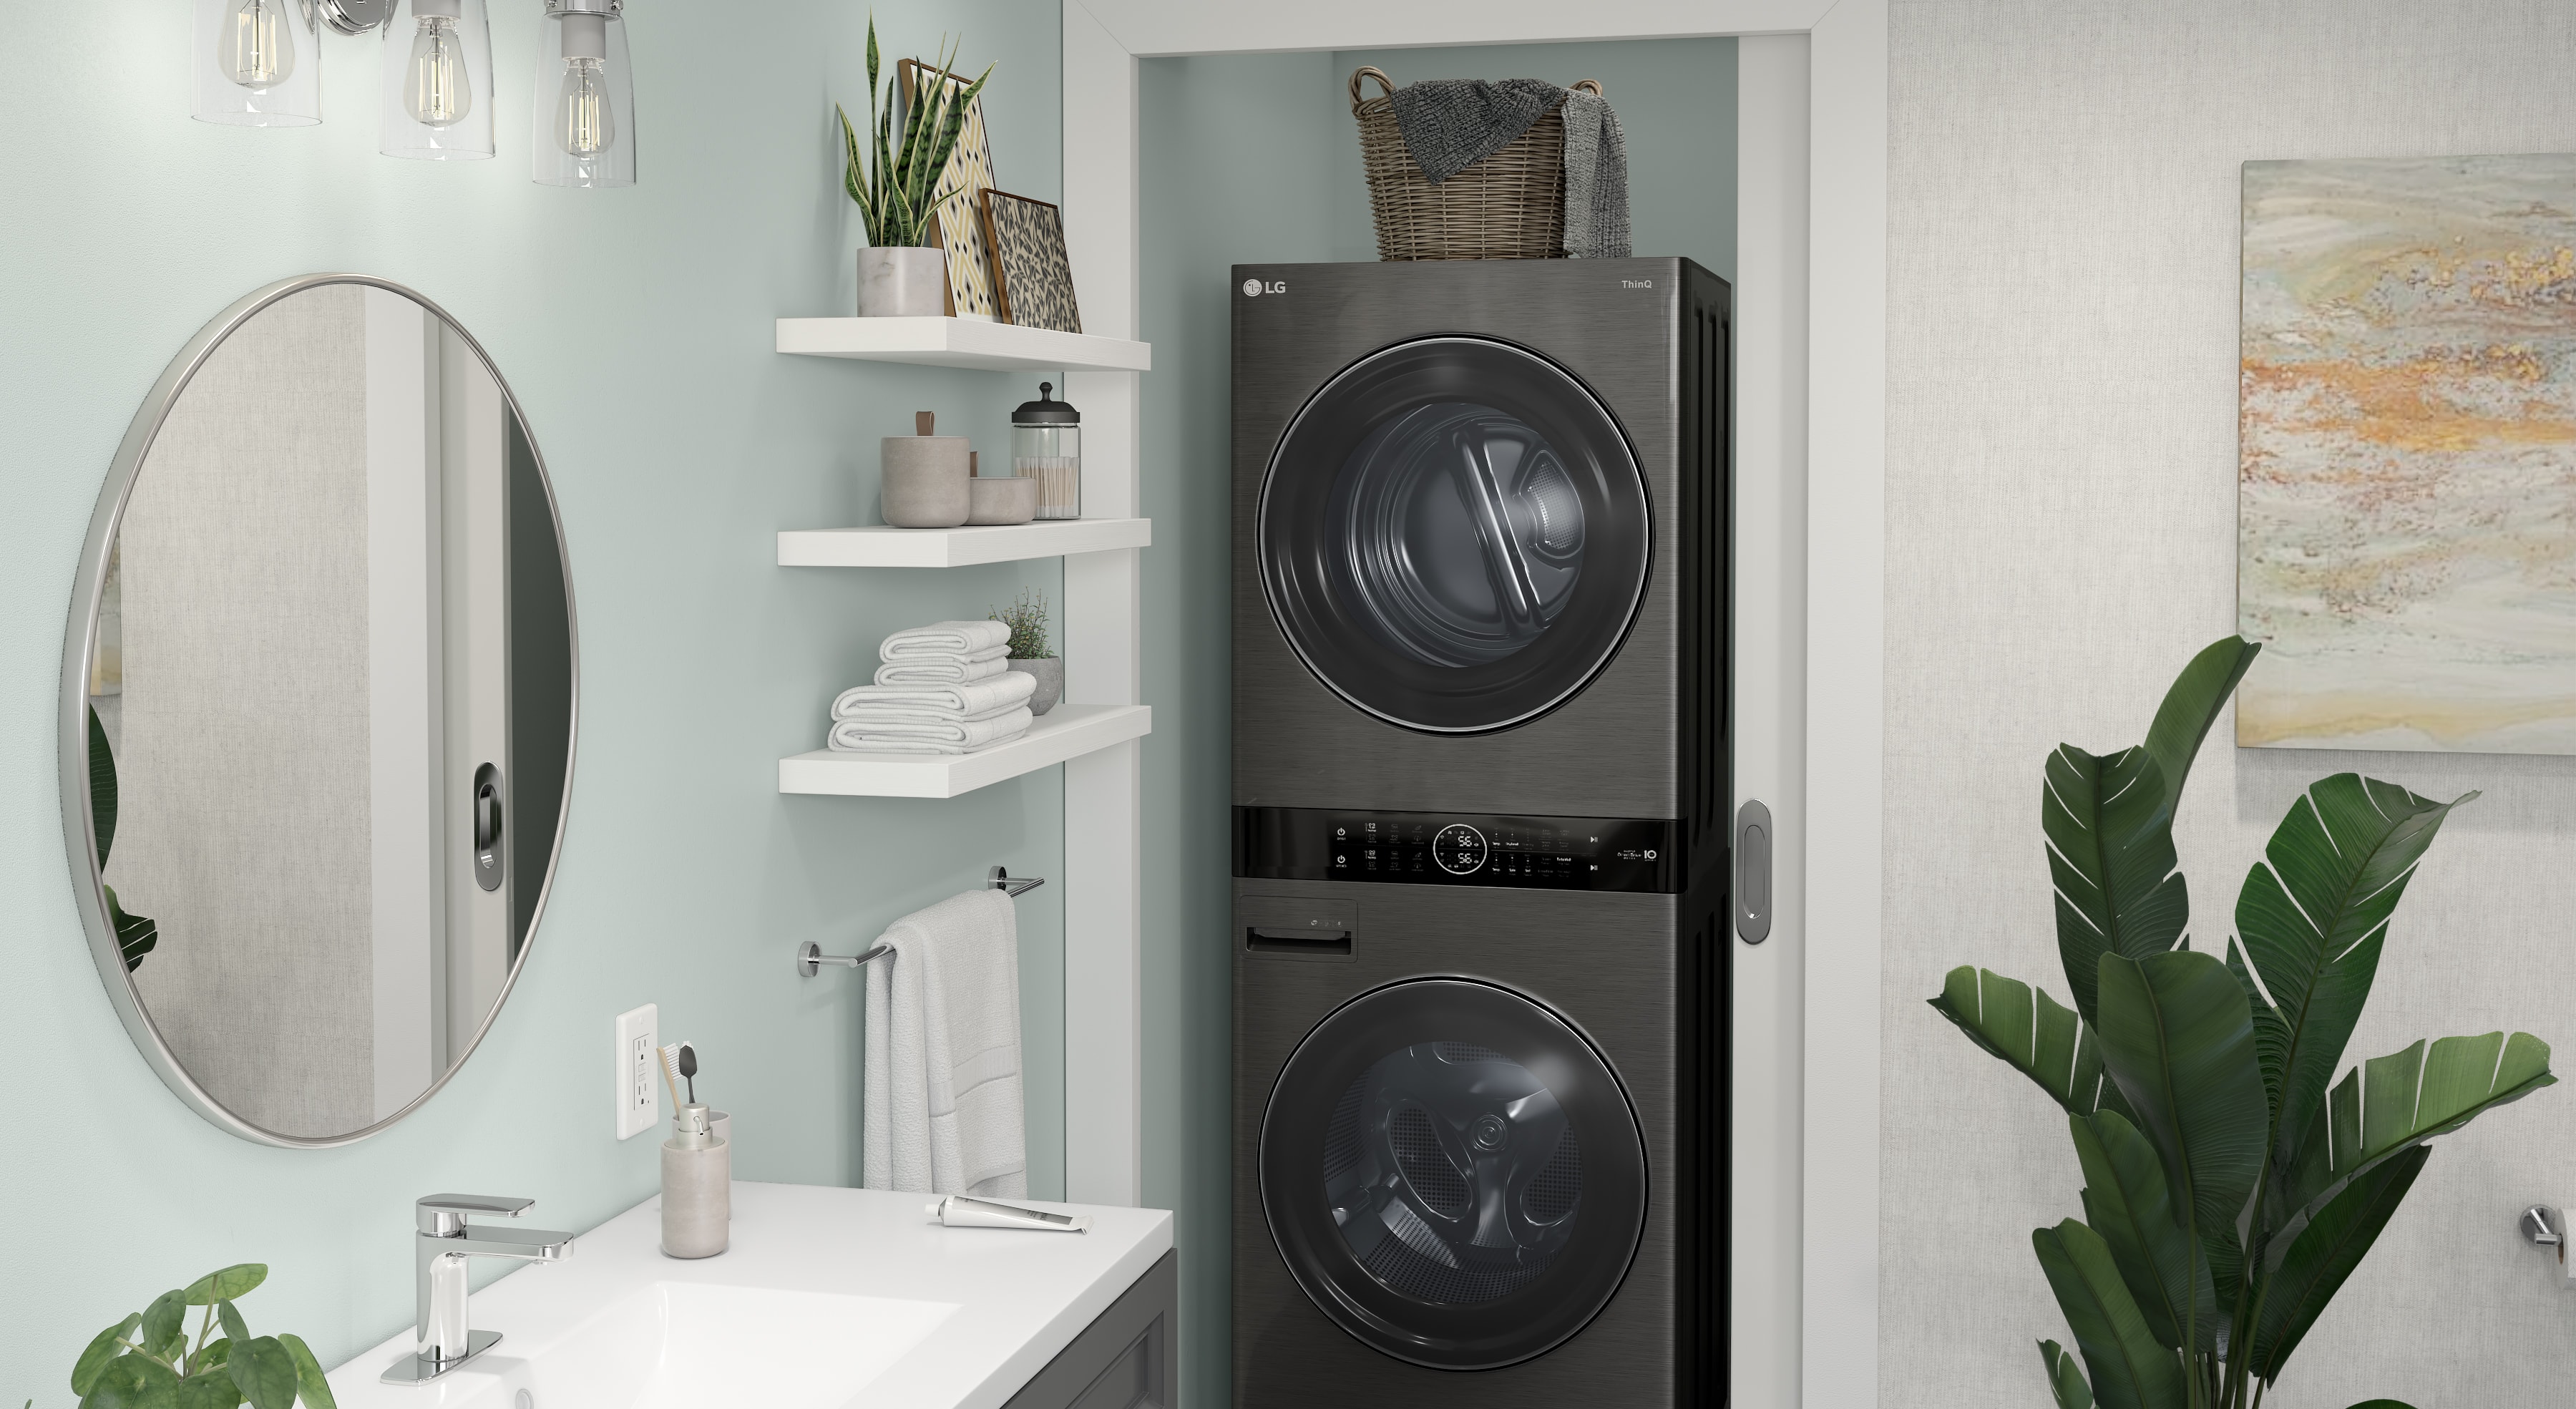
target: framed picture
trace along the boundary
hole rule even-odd
[[[2576,754],[2576,321],[2576,155],[2250,161],[2242,173],[2238,611],[2242,634],[2267,643],[2238,692],[2239,746]]]
[[[1080,333],[1081,327],[1059,208],[1049,203],[990,189],[982,193],[984,220],[993,254],[993,284],[1002,320],[1017,325]]]
[[[999,316],[991,274],[992,263],[986,226],[979,214],[981,194],[994,186],[993,158],[979,96],[968,104],[965,123],[935,190],[958,193],[934,214],[931,228],[946,260],[951,315],[992,319]],[[942,78],[934,67],[907,58],[895,66],[907,114],[927,83],[945,82],[952,93],[962,93],[972,81],[951,73]]]

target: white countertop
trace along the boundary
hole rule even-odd
[[[330,1373],[331,1390],[344,1409],[430,1409],[474,1403],[507,1404],[527,1368],[642,1290],[658,1283],[822,1293],[954,1306],[869,1381],[854,1402],[894,1409],[998,1409],[1172,1247],[1172,1216],[1168,1211],[1013,1200],[1046,1209],[1090,1214],[1092,1229],[1081,1235],[941,1227],[924,1216],[930,1195],[799,1185],[736,1183],[729,1251],[700,1261],[668,1258],[659,1252],[659,1195],[578,1237],[573,1256],[561,1264],[527,1267],[472,1295],[471,1325],[504,1334],[504,1343],[427,1387],[383,1386],[379,1374],[414,1347],[410,1328]],[[408,1263],[387,1275],[411,1276]]]

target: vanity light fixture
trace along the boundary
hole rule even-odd
[[[491,48],[486,0],[409,0],[407,17],[396,17],[384,30],[380,100],[380,151],[387,156],[436,160],[481,159],[494,156]]]
[[[192,115],[200,120],[231,125],[266,126],[306,126],[320,123],[318,9],[306,0],[196,0],[192,71]]]
[[[573,187],[633,186],[636,173],[631,67],[622,16],[624,0],[546,0],[537,49],[538,61],[531,132],[531,176],[537,183]]]

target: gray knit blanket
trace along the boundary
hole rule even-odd
[[[1614,112],[1604,99],[1531,79],[1504,80],[1423,80],[1396,90],[1392,98],[1398,125],[1410,154],[1434,185],[1510,144],[1549,111],[1563,104],[1565,128],[1565,247],[1574,258],[1625,258],[1631,254],[1625,140]]]

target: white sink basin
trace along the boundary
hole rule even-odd
[[[581,1235],[570,1260],[514,1272],[473,1295],[471,1325],[504,1335],[494,1348],[429,1385],[382,1385],[381,1372],[413,1349],[410,1327],[329,1374],[342,1409],[705,1409],[709,1406],[808,1409],[998,1409],[1172,1246],[1169,1212],[1045,1203],[1093,1215],[1088,1235],[941,1228],[923,1215],[924,1195],[786,1185],[736,1184],[731,1249],[715,1258],[686,1261],[660,1255],[658,1198]],[[409,1276],[408,1257],[387,1276]]]
[[[658,1280],[599,1312],[531,1359],[512,1359],[507,1341],[471,1364],[485,1373],[469,1395],[442,1401],[459,1409],[695,1409],[728,1403],[781,1409],[840,1409],[959,1309],[956,1304]]]

